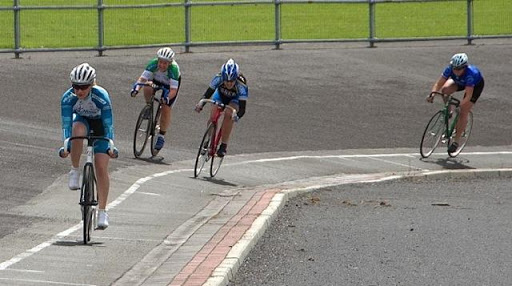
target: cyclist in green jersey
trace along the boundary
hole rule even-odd
[[[149,61],[144,71],[138,79],[136,84],[132,87],[131,96],[135,98],[142,86],[137,84],[144,83],[153,83],[159,86],[165,87],[169,92],[163,92],[161,100],[162,100],[162,111],[160,121],[160,132],[157,136],[157,141],[155,145],[155,149],[160,150],[164,146],[165,140],[165,135],[171,123],[171,110],[177,98],[181,80],[181,76],[179,66],[175,60],[175,52],[169,47],[158,49],[157,56]],[[146,103],[151,104],[151,99],[152,95],[155,91],[153,87],[149,86],[143,86],[143,90]],[[148,113],[146,116],[150,116]]]

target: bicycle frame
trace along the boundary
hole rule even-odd
[[[160,129],[159,124],[160,117],[162,106],[162,95],[169,92],[169,90],[163,86],[145,82],[146,83],[136,83],[136,85],[141,86],[149,86],[153,89],[151,94],[150,103],[143,107],[136,124],[133,146],[135,158],[138,158],[143,152],[149,138],[151,138],[151,152],[152,156],[156,156],[159,150],[154,149],[154,145],[156,142],[156,136]],[[150,109],[151,118],[147,126],[147,130],[143,129],[140,129],[144,120],[143,115],[145,111],[149,107]],[[156,98],[156,94],[160,89],[162,92],[160,98]],[[144,134],[143,137],[139,137],[138,134]],[[156,110],[155,109],[155,102],[157,103]],[[139,138],[143,140],[144,141],[140,141]],[[138,132],[142,131],[142,133]]]
[[[201,99],[199,104],[210,103],[215,106],[215,111],[210,117],[210,122],[213,123],[216,128],[212,137],[213,139],[211,143],[211,147],[209,151],[210,156],[214,156],[219,142],[221,138],[222,134],[222,125],[219,126],[218,121],[221,116],[224,112],[225,108],[228,108],[232,110],[232,118],[235,118],[237,115],[237,110],[231,106],[223,104],[223,103],[215,101],[211,99]]]
[[[153,83],[136,83],[136,85],[141,86],[149,86],[153,88],[153,91],[151,97],[151,104],[154,109],[153,103],[154,104],[155,100],[158,104],[157,108],[160,109],[162,104],[161,102],[161,98],[157,98],[156,96],[156,92],[160,90],[162,90],[162,96],[164,93],[168,93],[170,92],[169,89],[168,89],[163,86],[157,85]]]
[[[236,118],[237,114],[236,109],[231,106],[209,99],[201,99],[198,105],[203,105],[209,103],[215,105],[213,112],[210,114],[208,126],[205,132],[199,147],[195,163],[194,172],[194,177],[198,177],[205,163],[210,160],[210,176],[214,177],[217,173],[223,161],[224,157],[218,157],[216,152],[222,136],[222,123],[219,124],[219,120],[223,113],[226,107],[232,110],[232,118]],[[209,145],[205,145],[207,141]]]
[[[213,130],[214,134],[212,134],[212,138],[211,147],[209,151],[209,156],[214,156],[218,145],[222,135],[222,125],[218,126],[218,121],[223,112],[224,111],[222,107],[218,106],[217,105],[213,114],[210,119],[211,122],[216,128]]]
[[[446,126],[445,131],[445,138],[448,139],[451,137],[454,131],[459,118],[459,110],[460,100],[455,98],[451,95],[448,95],[443,109],[444,118]],[[450,106],[454,106],[453,114],[454,118],[450,118],[451,113],[450,110]],[[450,119],[452,119],[452,122],[450,122]]]

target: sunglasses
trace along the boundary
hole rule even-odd
[[[463,66],[461,67],[454,67],[453,70],[462,70],[467,66]]]
[[[73,89],[78,90],[85,90],[91,86],[89,85],[78,85],[74,84],[72,85]]]

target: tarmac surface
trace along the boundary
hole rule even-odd
[[[413,178],[376,183],[337,186],[313,191],[290,199],[245,260],[229,285],[459,285],[509,285],[512,281],[512,250],[509,242],[512,226],[510,221],[512,196],[509,174],[501,177],[469,177],[449,178],[445,176]]]
[[[346,252],[355,262],[340,261],[340,267],[358,267],[359,273],[345,273],[348,283],[391,285],[412,281],[419,276],[398,274],[411,269],[397,263],[399,257],[413,257],[409,251],[386,243],[386,239],[399,241],[400,229],[415,223],[431,229],[438,213],[458,204],[448,200],[449,206],[429,206],[428,192],[421,192],[423,181],[419,180],[417,195],[425,203],[415,207],[433,217],[424,222],[406,207],[415,197],[402,196],[410,186],[399,183],[384,183],[382,195],[361,186],[361,194],[336,186],[439,172],[451,174],[484,171],[500,176],[511,168],[510,107],[508,76],[512,70],[510,40],[488,40],[465,46],[459,41],[386,44],[370,49],[357,44],[287,45],[278,51],[263,47],[232,49],[194,49],[192,53],[177,53],[184,78],[166,145],[158,158],[133,159],[131,154],[133,127],[143,100],[127,95],[132,84],[154,53],[154,49],[107,51],[103,58],[87,52],[23,54],[23,59],[15,60],[10,55],[0,54],[3,111],[0,115],[0,151],[2,172],[0,182],[0,285],[226,285],[231,278],[239,286],[263,280],[279,286],[288,272],[283,272],[273,281],[256,265],[251,266],[252,257],[240,275],[262,274],[255,278],[234,277],[243,260],[279,212],[284,209],[282,222],[306,214],[323,217],[334,229],[322,228],[327,234],[348,226],[327,218],[322,206],[341,217],[351,214],[354,221],[376,227],[370,220],[377,210],[385,210],[391,232],[367,232],[357,228],[352,234],[356,242],[343,237],[333,243],[356,249],[370,246],[381,237],[387,238],[374,248],[375,256]],[[121,151],[120,159],[110,161],[112,183],[109,204],[112,225],[105,232],[93,232],[93,245],[80,245],[80,227],[77,194],[65,190],[69,162],[58,158],[56,152],[61,145],[59,99],[69,85],[68,76],[72,67],[85,61],[97,68],[99,84],[107,88],[112,96],[116,126],[116,145]],[[418,146],[425,123],[440,106],[426,104],[425,97],[453,53],[464,51],[484,72],[486,87],[474,110],[475,122],[468,148],[457,159],[448,159],[442,145],[432,158],[419,161]],[[247,115],[237,124],[224,165],[216,178],[191,179],[193,161],[206,120],[205,113],[198,115],[193,112],[193,107],[222,63],[229,57],[237,59],[249,81],[250,94]],[[287,215],[284,203],[297,192],[326,188],[339,191],[314,194],[320,200]],[[386,249],[399,250],[388,262],[395,278],[364,278],[367,271],[376,267]],[[291,257],[297,249],[288,249],[268,240],[290,231],[277,225],[272,227],[264,244]],[[425,247],[434,247],[428,236],[422,235],[424,244],[420,246],[424,259],[417,258],[419,267],[432,261]],[[299,249],[319,264],[324,254],[305,244]],[[510,233],[505,209],[497,223],[504,226],[492,240]],[[305,265],[301,260],[282,260],[279,269],[299,269]],[[485,233],[486,226],[478,220],[473,233],[460,226],[459,235]],[[354,207],[344,204],[338,210],[324,201],[335,203],[334,194],[340,195],[339,200],[356,202]],[[477,181],[470,185],[455,188],[460,199],[466,195],[464,189],[486,185]],[[361,203],[366,195],[369,201],[389,201],[390,206],[371,207],[372,203]],[[463,203],[475,209],[478,192]],[[318,285],[333,283],[338,276],[323,275],[325,280]],[[300,205],[312,198],[307,195],[290,202]],[[444,272],[436,284],[445,284],[451,272]],[[438,251],[442,261],[448,261],[453,253]],[[471,244],[465,240],[459,247],[470,253]],[[511,253],[502,240],[503,260]],[[507,198],[503,187],[491,193]],[[436,241],[453,240],[452,236],[438,235]],[[266,252],[268,263],[280,252]],[[406,224],[397,214],[407,213],[410,223]],[[302,276],[294,275],[298,280],[289,284],[301,285]],[[441,269],[430,266],[421,268],[430,272]],[[305,226],[294,220],[292,229]],[[448,201],[439,190],[439,202]],[[507,182],[498,178],[491,186]],[[334,241],[324,240],[325,250]],[[482,214],[491,213],[492,209],[482,208]],[[290,241],[301,241],[299,237],[289,236]],[[255,249],[256,258],[266,255]],[[475,215],[461,210],[463,217]],[[426,189],[434,183],[425,180]],[[362,213],[344,213],[355,209]]]

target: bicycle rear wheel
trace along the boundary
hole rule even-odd
[[[133,150],[135,158],[139,158],[142,154],[144,150],[151,132],[152,106],[147,104],[141,111],[138,118],[135,129],[133,143]],[[144,118],[147,112],[150,114],[149,118]]]
[[[203,168],[205,163],[210,159],[210,152],[209,150],[210,144],[212,137],[213,132],[215,129],[215,125],[212,123],[210,123],[207,128],[204,134],[198,149],[198,152],[196,158],[194,170],[194,177],[198,177],[201,172]]]
[[[158,104],[155,112],[156,112],[153,122],[153,128],[151,134],[151,153],[154,157],[155,156],[159,153],[160,150],[155,149],[155,145],[157,141],[157,137],[160,131],[160,126],[161,108],[161,104]]]
[[[438,111],[430,120],[425,129],[423,135],[420,145],[420,153],[422,158],[426,158],[430,156],[434,151],[438,145],[441,140],[443,134],[445,133],[446,127],[444,116],[444,114],[442,111]]]
[[[222,130],[219,130],[216,135],[215,140],[215,142],[212,142],[212,148],[211,146],[212,152],[211,162],[210,169],[210,176],[213,177],[217,174],[222,164],[224,157],[219,157],[216,155],[218,147],[219,147],[218,141],[220,141],[221,135]]]
[[[93,166],[91,163],[86,163],[84,167],[82,187],[80,204],[82,208],[83,230],[83,244],[86,244],[90,241],[93,222],[93,218],[95,217],[96,207],[97,203],[95,197],[95,180]]]
[[[467,143],[469,139],[472,130],[473,120],[473,113],[470,111],[468,115],[468,121],[465,129],[459,140],[459,146],[456,151],[452,153],[448,153],[450,157],[455,157],[460,154],[461,151],[463,150]],[[455,131],[452,135],[452,137],[455,137]],[[451,143],[451,138],[449,144],[450,145]]]

